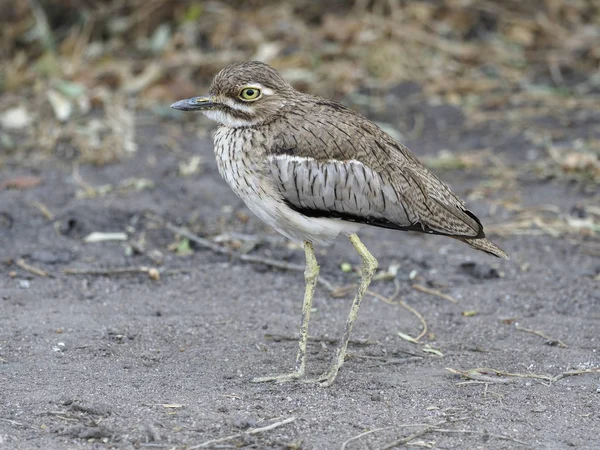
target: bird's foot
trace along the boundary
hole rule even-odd
[[[304,376],[304,371],[297,371],[299,370],[289,373],[263,377],[257,377],[252,379],[251,382],[256,383],[270,382],[283,383],[298,380]],[[320,376],[316,378],[301,380],[305,383],[312,383],[317,384],[322,387],[327,387],[331,386],[336,378],[340,368],[335,365]]]
[[[311,383],[315,383],[322,387],[328,387],[332,385],[336,378],[339,371],[339,367],[337,365],[333,365],[331,368],[318,377],[313,379],[308,379],[304,382]]]
[[[304,371],[297,370],[290,373],[271,376],[261,377],[257,377],[251,380],[254,383],[270,382],[283,383],[287,382],[294,381],[304,376]]]

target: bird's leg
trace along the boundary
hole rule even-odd
[[[360,283],[349,314],[341,340],[339,341],[334,360],[329,369],[320,377],[316,380],[321,386],[326,387],[331,385],[335,379],[341,366],[343,365],[350,335],[354,322],[357,318],[361,302],[378,266],[377,260],[367,249],[356,234],[350,234],[349,238],[354,247],[362,259],[362,274]]]
[[[251,381],[256,382],[266,382],[270,381],[283,382],[290,381],[301,377],[305,374],[306,352],[308,333],[308,327],[312,306],[314,292],[318,277],[320,268],[317,261],[312,243],[309,241],[305,241],[304,246],[306,262],[305,273],[305,292],[302,311],[302,320],[300,330],[299,348],[296,358],[295,369],[292,373],[256,378]]]

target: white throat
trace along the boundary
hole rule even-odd
[[[227,113],[222,110],[205,110],[207,111],[202,111],[206,117],[219,123],[227,127],[233,128],[248,127],[255,125],[259,122],[257,121],[250,121],[238,118],[231,115]]]

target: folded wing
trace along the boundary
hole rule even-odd
[[[389,165],[387,170],[376,171],[361,161],[332,159],[320,160],[307,156],[300,156],[301,152],[296,151],[294,156],[288,153],[270,154],[269,161],[273,182],[287,204],[296,211],[310,217],[322,217],[339,219],[392,229],[406,230],[468,238],[484,238],[482,226],[476,217],[463,207],[462,203],[452,193],[448,200],[443,197],[448,188],[436,178],[434,184],[421,179],[417,169],[411,169],[408,164],[402,168]]]

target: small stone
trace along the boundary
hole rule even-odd
[[[66,344],[64,342],[58,342],[52,349],[54,352],[61,353],[67,350]]]
[[[379,402],[383,401],[383,398],[381,394],[377,393],[376,394],[372,394],[370,398],[372,402],[373,401],[375,402]]]
[[[150,268],[148,271],[148,275],[151,280],[156,281],[160,279],[160,272],[155,268]]]

